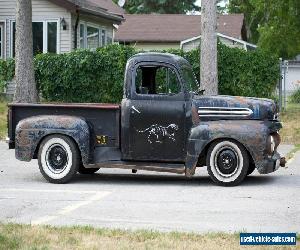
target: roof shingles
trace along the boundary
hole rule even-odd
[[[135,14],[133,15],[125,15],[125,21],[119,28],[116,34],[115,40],[121,42],[179,42],[189,38],[195,37],[201,35],[201,15],[188,15],[166,14]],[[236,38],[241,39],[241,36],[244,17],[242,14],[232,14],[228,15],[218,15],[218,23],[217,32],[229,36]]]
[[[111,0],[87,0],[87,2],[98,7],[104,8],[105,9],[109,12],[113,14],[122,15],[124,15],[126,11],[117,5]]]

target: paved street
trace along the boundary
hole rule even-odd
[[[93,176],[78,175],[72,183],[64,185],[58,185],[50,184],[44,180],[39,172],[36,160],[29,163],[25,163],[15,160],[13,150],[8,151],[6,143],[0,142],[0,221],[7,222],[60,225],[93,225],[99,227],[105,227],[131,229],[138,229],[145,228],[166,231],[174,230],[203,232],[212,231],[224,231],[231,232],[245,230],[249,232],[300,232],[300,153],[298,153],[293,161],[289,163],[287,169],[282,168],[275,173],[263,176],[255,172],[241,186],[229,188],[215,186],[209,178],[205,168],[198,170],[196,176],[189,181],[180,175],[151,173],[140,171],[135,175],[127,170],[101,170]],[[289,151],[290,147],[284,147],[280,150]]]

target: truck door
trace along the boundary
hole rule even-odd
[[[123,109],[127,109],[127,116],[129,116],[127,129],[123,129],[123,137],[129,145],[122,144],[123,148],[128,147],[123,152],[123,156],[129,160],[152,161],[183,162],[185,158],[186,134],[185,129],[186,109],[186,105],[183,88],[177,69],[171,65],[167,64],[149,63],[145,64],[141,63],[135,69],[132,74],[132,82],[131,99],[123,100]]]

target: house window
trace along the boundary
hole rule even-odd
[[[95,49],[99,47],[100,47],[99,38],[99,29],[95,27],[89,26],[87,26],[87,48],[90,49]]]
[[[112,37],[109,35],[107,35],[107,44],[112,44]]]
[[[108,43],[108,39],[106,35],[106,30],[105,30],[100,27],[86,23],[81,23],[79,26],[79,44],[80,48],[87,49],[95,50],[99,47],[104,46]]]
[[[48,38],[47,45],[47,52],[52,53],[57,53],[58,35],[58,26],[57,22],[47,22],[47,40]]]
[[[105,46],[106,44],[106,30],[102,30],[101,33],[101,42],[102,46]]]
[[[85,36],[85,26],[84,24],[80,24],[80,40],[79,38],[80,44],[80,48],[84,48],[86,47],[85,44],[85,38],[84,40]]]
[[[4,57],[4,25],[0,23],[0,58],[3,59]]]
[[[33,23],[32,23],[33,41],[33,51],[34,55],[38,54],[43,53],[43,23],[41,22],[35,22]]]
[[[33,54],[36,55],[40,53],[58,53],[58,38],[59,22],[57,21],[43,21],[41,22],[33,22],[32,24],[33,40]],[[12,23],[12,34],[11,38],[12,44],[12,57],[15,57],[15,43],[16,37],[15,39],[16,25],[14,20]]]

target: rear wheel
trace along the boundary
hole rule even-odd
[[[76,144],[72,139],[66,136],[60,135],[53,135],[45,138],[42,142],[39,149],[38,158],[39,167],[40,171],[45,179],[52,183],[61,184],[69,182],[72,178],[77,172],[79,168],[80,160],[80,154]]]
[[[243,146],[239,143],[234,141],[229,140],[215,141],[208,149],[207,160],[208,172],[212,180],[219,185],[226,186],[234,186],[239,184],[243,181],[247,174],[249,166],[249,160],[247,152]]]

